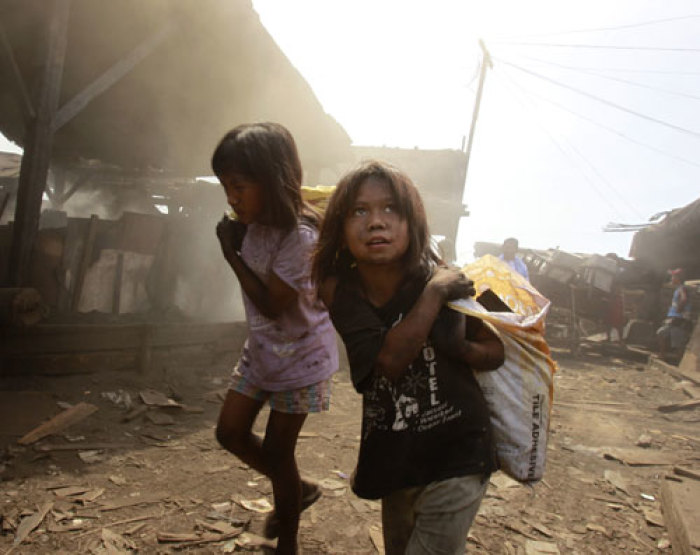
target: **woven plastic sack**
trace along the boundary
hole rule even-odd
[[[302,186],[301,188],[302,198],[312,204],[322,212],[325,212],[330,197],[335,189],[336,186],[318,185],[313,187],[309,186]]]
[[[514,312],[489,312],[473,298],[464,299],[450,303],[451,308],[486,321],[502,340],[505,348],[505,362],[499,369],[492,371],[480,371],[474,372],[489,406],[497,453],[502,471],[520,482],[533,483],[543,478],[546,461],[547,440],[553,396],[553,377],[556,367],[543,336],[545,319],[550,303],[525,279],[496,257],[487,255],[462,269],[475,283],[477,297],[487,289],[491,289]]]

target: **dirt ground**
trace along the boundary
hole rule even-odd
[[[264,551],[258,544],[266,502],[272,502],[270,483],[220,448],[214,438],[214,427],[225,386],[230,360],[211,368],[160,369],[147,376],[128,371],[59,377],[5,378],[0,383],[0,553],[142,553]],[[686,400],[681,383],[665,373],[610,351],[605,357],[590,352],[577,359],[559,357],[545,479],[533,487],[525,487],[496,472],[471,532],[468,548],[471,553],[640,553],[671,552],[660,506],[660,484],[678,463],[696,469],[700,463],[699,411],[658,412],[658,406]],[[331,412],[309,417],[298,445],[298,460],[304,474],[322,483],[324,496],[301,517],[300,544],[303,553],[376,553],[381,542],[379,503],[357,499],[348,488],[347,477],[353,469],[359,440],[360,403],[343,368],[335,377]],[[16,442],[22,435],[66,407],[80,402],[93,403],[99,410],[64,431],[25,447]],[[161,392],[182,406],[154,408],[125,422],[130,407],[143,406],[139,393],[151,389]],[[255,427],[264,430],[265,412]],[[29,530],[24,540],[16,546],[15,539]]]

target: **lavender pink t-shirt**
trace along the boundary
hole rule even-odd
[[[239,372],[259,388],[269,391],[282,391],[300,388],[327,379],[338,369],[338,357],[336,335],[328,314],[322,302],[318,299],[310,278],[311,257],[317,238],[317,232],[313,227],[301,223],[292,232],[285,232],[277,228],[251,223],[248,227],[241,249],[241,257],[253,272],[266,284],[272,272],[298,292],[297,302],[276,319],[270,319],[263,315],[243,291],[243,298],[248,326],[248,334],[238,366]]]

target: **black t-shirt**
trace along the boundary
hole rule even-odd
[[[363,410],[361,444],[352,490],[360,497],[371,499],[381,498],[395,490],[471,474],[488,474],[497,468],[492,441],[488,407],[471,369],[463,363],[450,358],[429,338],[418,356],[395,384],[374,372],[374,363],[383,343],[386,332],[409,312],[425,287],[425,280],[414,280],[407,284],[385,305],[379,308],[373,306],[358,292],[356,279],[346,278],[338,283],[330,312],[331,317],[346,346],[354,386],[363,396]],[[450,324],[450,319],[463,316],[443,307],[433,329]],[[472,331],[482,323],[475,319],[469,327]]]

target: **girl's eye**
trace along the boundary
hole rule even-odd
[[[366,214],[367,212],[366,208],[362,207],[355,207],[352,212],[353,215],[356,216],[362,216]]]

